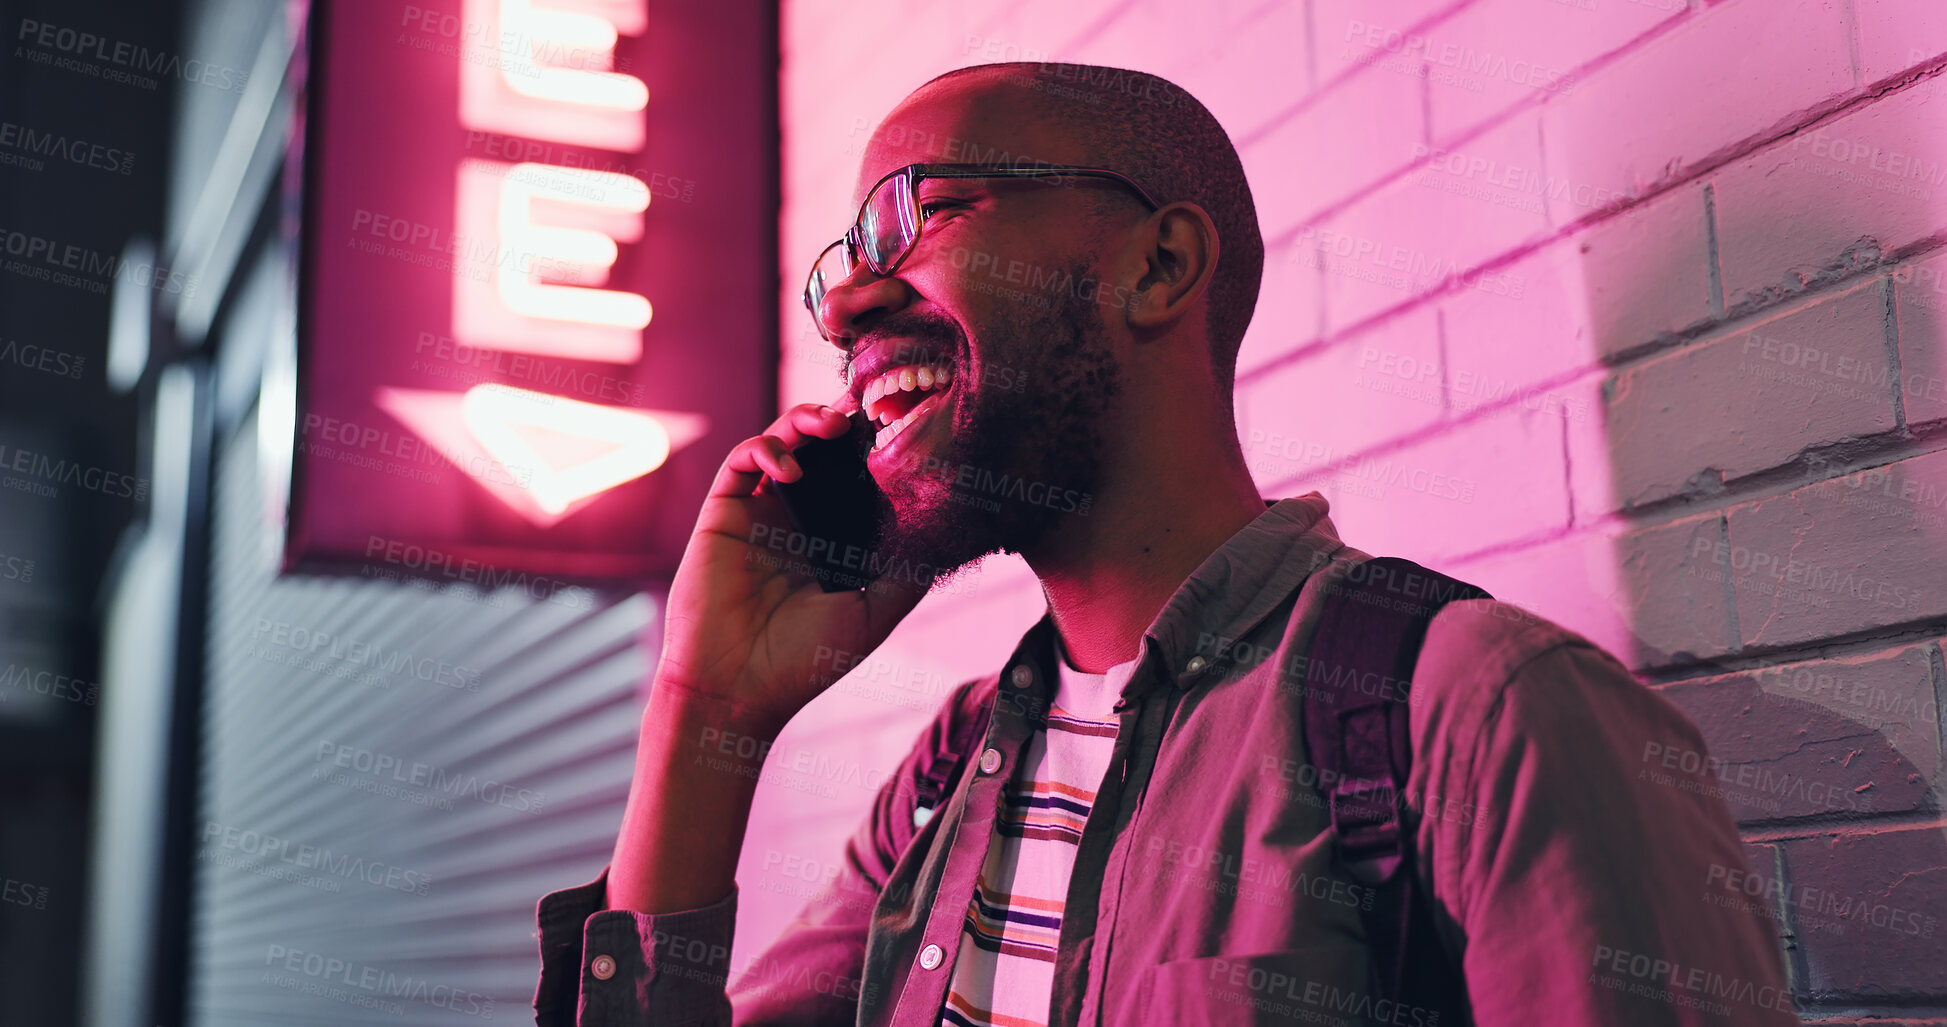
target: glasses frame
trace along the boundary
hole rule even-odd
[[[919,184],[926,179],[1093,177],[1115,181],[1132,189],[1154,212],[1164,206],[1148,190],[1128,176],[1107,168],[1061,165],[948,164],[914,163],[890,172],[873,185],[862,202],[851,226],[843,236],[819,251],[807,276],[802,298],[820,335],[830,341],[813,296],[813,281],[819,266],[834,247],[842,247],[849,266],[842,281],[848,280],[862,262],[876,277],[888,277],[897,273],[922,239],[926,223],[918,195]],[[907,178],[907,194],[912,201],[910,213],[911,235],[895,258],[882,268],[870,256],[865,243],[864,215],[877,192],[895,179]],[[819,299],[830,292],[835,283],[820,294]]]

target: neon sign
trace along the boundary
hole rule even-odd
[[[396,23],[328,3],[314,4],[300,312],[300,400],[286,566],[302,569],[353,561],[372,533],[482,549],[503,562],[568,567],[593,578],[671,570],[716,461],[683,459],[686,448],[715,435],[714,456],[763,424],[774,389],[773,220],[761,201],[773,196],[775,25],[742,11],[713,11],[705,0],[659,3],[653,34],[649,0],[432,0],[404,6]],[[748,257],[749,268],[727,272],[676,258],[698,234]],[[378,437],[370,454],[311,436],[310,425],[355,425],[333,439]],[[742,63],[761,73],[747,85],[695,87]],[[405,474],[388,453],[430,453]],[[696,188],[704,170],[724,187],[714,195]]]
[[[636,292],[603,288],[619,253],[618,242],[638,241],[650,196],[644,183],[624,174],[535,163],[496,167],[481,159],[461,162],[456,221],[470,235],[497,238],[506,250],[538,256],[532,266],[498,265],[488,288],[470,278],[456,279],[453,332],[464,345],[628,363],[641,357],[641,330],[651,321],[651,303]],[[600,4],[607,14],[535,8],[528,0],[469,0],[465,9],[495,37],[511,40],[498,70],[462,61],[459,120],[468,129],[509,131],[555,143],[591,142],[617,149],[639,148],[647,88],[633,75],[571,66],[583,54],[611,67],[622,21],[633,35],[647,27],[644,0]],[[542,395],[502,385],[481,384],[468,391],[462,403],[467,428],[505,465],[530,467],[530,497],[503,495],[514,509],[545,527],[557,521],[579,502],[662,465],[670,452],[671,436],[654,415]],[[574,454],[565,468],[555,462],[563,447],[547,453],[517,433],[518,424],[549,427],[556,437],[604,439],[616,443],[598,455]],[[392,396],[393,403],[411,405],[410,397]]]

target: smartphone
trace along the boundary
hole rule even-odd
[[[795,482],[781,482],[766,476],[764,488],[777,493],[795,530],[804,537],[802,554],[825,592],[863,589],[878,576],[878,561],[871,556],[877,549],[882,515],[889,511],[889,503],[868,470],[865,458],[877,432],[863,413],[851,413],[852,431],[833,439],[813,439],[792,452],[804,472]],[[790,549],[799,550],[796,539]]]

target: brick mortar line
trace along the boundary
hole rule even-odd
[[[1795,993],[1794,997],[1802,1023],[1825,1025],[1865,1025],[1869,1027],[1936,1027],[1947,1022],[1947,1004],[1943,1004],[1939,997],[1917,998],[1899,998],[1884,996],[1866,996],[1847,998],[1836,995],[1815,996]],[[1828,1011],[1830,1015],[1816,1015]]]
[[[1104,12],[1075,36],[1062,45],[1055,47],[1050,53],[1076,53],[1083,50],[1083,45],[1099,36],[1136,6],[1139,0],[1123,0],[1123,2]]]
[[[1787,981],[1795,997],[1809,984],[1809,968],[1803,946],[1793,945],[1783,950]],[[1784,862],[1782,846],[1768,846],[1771,864],[1769,879],[1773,881],[1788,881]],[[1739,828],[1740,843],[1751,843]]]
[[[1849,65],[1854,89],[1861,89],[1865,84],[1863,78],[1863,66],[1861,58],[1860,37],[1856,0],[1843,0],[1841,14],[1844,30],[1846,34]]]
[[[1798,113],[1808,115],[1791,129],[1734,142],[1685,166],[1683,173],[1624,205],[1600,209],[1545,236],[1506,251],[1465,270],[1477,273],[1501,269],[1553,244],[1639,209],[1736,161],[1867,106],[1947,70],[1947,53],[1931,61],[1885,80],[1877,89],[1861,92]],[[1272,358],[1249,372],[1254,377],[1280,367],[1289,356],[1344,340],[1418,306],[1465,290],[1451,275],[1446,284],[1380,310],[1325,337],[1301,344],[1298,350]],[[1292,245],[1307,227],[1314,227],[1379,189],[1414,172],[1430,161],[1423,161],[1402,168],[1341,201],[1318,212],[1287,231],[1264,241],[1267,252]],[[1654,340],[1604,359],[1604,366],[1616,366],[1671,347]],[[1731,318],[1741,318],[1814,291],[1810,288],[1754,304],[1742,304],[1728,313]],[[1671,336],[1674,343],[1707,332],[1714,321],[1691,326]],[[1485,123],[1482,129],[1454,142],[1461,145],[1511,119],[1502,116]],[[1533,99],[1517,103],[1506,112],[1509,116],[1541,101]],[[1906,246],[1894,260],[1880,260],[1872,268],[1913,257]]]
[[[1574,486],[1574,456],[1571,435],[1571,423],[1569,417],[1561,417],[1560,443],[1562,455],[1563,489],[1567,507],[1565,529],[1573,530],[1577,520],[1576,499],[1576,490]]]
[[[1314,0],[1303,0],[1303,24],[1305,33],[1306,53],[1307,96],[1319,96],[1317,57],[1317,47],[1313,45],[1317,37]],[[1267,121],[1267,125],[1276,125],[1283,119],[1276,114]],[[1243,145],[1239,143],[1235,147],[1241,151]]]
[[[1801,287],[1789,291],[1769,287],[1746,297],[1726,310],[1723,323],[1734,323],[1758,315],[1763,315],[1806,298],[1855,287],[1869,277],[1888,273],[1896,266],[1929,259],[1947,246],[1947,229],[1943,229],[1891,250],[1879,249],[1875,239],[1871,252],[1856,249],[1857,243],[1846,247],[1837,257],[1814,271],[1805,272],[1809,277]],[[1669,350],[1713,330],[1714,322],[1699,322],[1673,334],[1669,340],[1653,340],[1618,352],[1613,359],[1618,363],[1632,361]]]
[[[1626,525],[1633,529],[1670,523],[1715,509],[1722,510],[1786,496],[1797,489],[1947,450],[1947,421],[1936,421],[1919,428],[1892,429],[1873,435],[1836,439],[1807,447],[1786,462],[1726,481],[1707,492],[1681,493],[1625,510],[1608,511],[1589,522],[1589,527]],[[1844,459],[1828,460],[1828,466],[1838,467],[1817,478],[1808,475],[1814,455],[1823,458],[1828,454],[1840,454]]]
[[[1320,84],[1316,84],[1316,54],[1318,38],[1312,1],[1305,0],[1307,61],[1312,73],[1314,83],[1305,97],[1268,117],[1263,123],[1242,136],[1232,139],[1233,146],[1239,153],[1274,132],[1286,122],[1302,114],[1334,93],[1359,74],[1370,70],[1371,65],[1356,65]],[[1458,0],[1399,31],[1404,35],[1419,32],[1443,22],[1473,4],[1477,0]]]
[[[1343,454],[1343,459],[1359,459],[1390,454],[1491,417],[1506,416],[1500,412],[1519,405],[1519,395],[1512,395],[1507,399],[1491,404],[1480,404],[1459,415],[1446,417],[1408,432],[1385,439],[1367,448]],[[1523,391],[1551,392],[1572,387],[1581,379],[1601,368],[1579,368],[1523,385]],[[1329,473],[1329,468],[1313,472],[1302,472],[1273,480],[1270,484],[1288,484]],[[1306,357],[1322,355],[1328,349],[1343,344],[1343,339],[1331,346],[1311,346],[1302,351]],[[1250,383],[1240,377],[1235,390],[1240,392]],[[1443,380],[1446,370],[1442,348],[1442,368]],[[1279,361],[1280,368],[1297,361]],[[1447,411],[1444,392],[1441,409]],[[1253,372],[1252,381],[1260,376]]]
[[[1947,694],[1947,663],[1943,659],[1943,653],[1941,645],[1935,645],[1929,653],[1930,685],[1933,692],[1936,714],[1936,743],[1947,743],[1947,711],[1941,710],[1943,696]]]
[[[1440,401],[1441,420],[1450,422],[1455,416],[1451,400],[1450,363],[1444,307],[1436,307],[1434,311],[1436,352],[1440,377]]]
[[[1562,527],[1556,529],[1539,531],[1484,547],[1441,557],[1446,562],[1457,563],[1489,558],[1511,552],[1540,547],[1580,533],[1574,527]],[[1321,491],[1320,484],[1336,473],[1328,468],[1313,472],[1271,480],[1260,487],[1260,492],[1266,493],[1283,491],[1304,487],[1311,491]],[[1376,450],[1368,450],[1338,458],[1342,460],[1363,461],[1376,455],[1387,455]]]
[[[1894,435],[1910,435],[1902,385],[1906,382],[1901,355],[1897,311],[1897,286],[1890,274],[1879,280],[1881,308],[1882,341],[1889,367],[1889,385],[1895,417]]]
[[[1812,306],[1826,297],[1858,288],[1872,277],[1890,276],[1896,267],[1927,261],[1947,249],[1947,228],[1882,254],[1874,262],[1812,282],[1799,290],[1744,301],[1728,310],[1724,309],[1716,251],[1714,200],[1710,186],[1706,184],[1707,238],[1712,316],[1608,354],[1546,381],[1560,383],[1596,371],[1624,370],[1676,351],[1721,332],[1734,333],[1744,325],[1778,316],[1796,305]],[[1418,296],[1336,333],[1322,334],[1324,311],[1321,303],[1319,333],[1238,374],[1236,384],[1239,389],[1286,366],[1345,344],[1392,319],[1403,318],[1419,307],[1465,292],[1468,287],[1450,285]],[[1495,271],[1567,236],[1557,236],[1506,259],[1497,258],[1469,270],[1477,272]],[[1321,261],[1314,270],[1321,279],[1327,277]]]
[[[1682,664],[1661,664],[1631,673],[1653,689],[1760,671],[1784,665],[1803,663],[1832,663],[1885,656],[1897,650],[1918,645],[1937,645],[1947,633],[1947,614],[1886,627],[1837,634],[1813,640],[1764,649],[1754,647]]]
[[[1597,57],[1572,70],[1577,82],[1586,80],[1585,72],[1598,71],[1661,39],[1701,16],[1698,11],[1692,10],[1664,20],[1614,51]],[[1365,65],[1352,68],[1315,89],[1300,102],[1274,115],[1244,138],[1234,140],[1234,145],[1241,152],[1343,86],[1348,80],[1373,66]],[[1542,93],[1517,100],[1446,140],[1445,149],[1450,150],[1477,139],[1531,108],[1545,104],[1550,97]],[[1396,179],[1411,173],[1419,164],[1414,164],[1369,183],[1314,213],[1308,220],[1313,222],[1328,218]],[[1463,0],[1459,4],[1435,13],[1400,31],[1403,35],[1420,32],[1450,19],[1472,5],[1475,0]],[[1433,130],[1430,114],[1423,112],[1423,137],[1431,144]],[[1274,240],[1266,240],[1267,247],[1289,241],[1281,236]],[[1315,43],[1316,29],[1308,27]]]
[[[1708,182],[1701,188],[1705,214],[1706,254],[1709,295],[1708,303],[1711,323],[1722,323],[1725,319],[1725,304],[1722,283],[1720,244],[1715,206],[1714,183]]]
[[[1863,816],[1844,817],[1837,814],[1823,814],[1772,821],[1755,821],[1739,825],[1740,839],[1747,843],[1764,844],[1805,840],[1836,834],[1855,836],[1887,834],[1931,828],[1947,829],[1947,820],[1936,811],[1921,810],[1870,814]]]
[[[1743,637],[1737,602],[1736,577],[1734,573],[1724,573],[1722,577],[1722,593],[1724,602],[1727,633],[1725,637],[1736,649],[1741,650]],[[1728,513],[1720,510],[1716,518],[1716,527],[1720,542],[1728,551],[1731,544]]]
[[[1420,107],[1422,120],[1420,141],[1431,153],[1433,141],[1433,107],[1431,74],[1418,75]],[[1419,63],[1423,69],[1426,63],[1423,57]]]

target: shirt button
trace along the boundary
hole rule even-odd
[[[936,944],[928,944],[922,951],[919,958],[919,962],[923,969],[930,970],[938,968],[943,960],[943,950]]]
[[[990,775],[996,772],[1001,766],[1003,759],[1002,755],[996,748],[987,748],[983,753],[979,762],[979,767],[982,773]]]
[[[1014,666],[1011,672],[1010,678],[1013,685],[1018,688],[1024,688],[1030,685],[1033,679],[1033,671],[1027,664]]]
[[[599,980],[608,980],[614,975],[616,968],[615,961],[611,956],[605,954],[594,957],[590,966],[592,975]]]
[[[1206,666],[1207,662],[1204,657],[1198,655],[1193,657],[1188,660],[1185,666],[1185,672],[1193,674],[1198,672]]]

